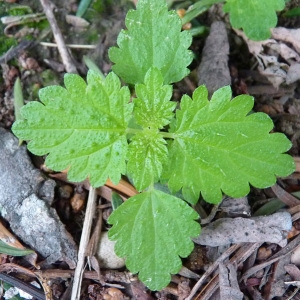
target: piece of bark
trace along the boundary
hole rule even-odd
[[[266,286],[264,288],[264,299],[274,299],[283,297],[288,287],[284,282],[286,281],[286,271],[284,267],[290,263],[291,255],[291,253],[281,258],[278,262],[273,264],[272,272],[266,272],[266,276],[267,280]],[[262,283],[259,287],[261,289],[262,287]]]
[[[209,93],[209,98],[217,89],[231,84],[231,79],[228,64],[229,45],[228,40],[226,29],[224,23],[220,21],[215,21],[211,26],[209,35],[206,40],[205,45],[202,52],[202,59],[198,69],[198,77],[199,79],[198,84],[200,85],[204,84],[207,88]]]
[[[240,290],[237,279],[237,274],[236,269],[233,265],[233,264],[229,263],[225,266],[222,262],[219,266],[219,271],[220,293],[220,299],[227,300],[242,300],[243,298],[243,294]]]
[[[246,242],[253,242],[251,243],[262,242],[279,243],[286,238],[287,233],[291,230],[292,224],[291,215],[287,212],[279,212],[269,216],[256,217],[247,219],[239,217],[237,218],[223,218],[215,221],[202,229],[199,237],[192,239],[195,243],[214,247],[222,245],[232,244]]]
[[[10,224],[12,231],[34,250],[41,254],[45,259],[45,263],[50,264],[59,261],[65,261],[71,268],[75,268],[77,257],[77,247],[70,234],[66,231],[65,227],[61,222],[55,210],[48,205],[53,201],[55,182],[45,178],[39,170],[34,168],[27,153],[25,146],[18,146],[18,140],[9,132],[0,128],[0,198],[1,214]],[[40,193],[44,198],[39,197]]]

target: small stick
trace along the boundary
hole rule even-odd
[[[89,45],[73,44],[66,44],[66,47],[70,48],[81,49],[94,49],[98,46],[94,45]],[[40,42],[40,45],[47,47],[56,47],[57,49],[58,45],[56,43],[44,42]]]
[[[291,208],[292,207],[294,207],[300,204],[300,200],[295,197],[289,193],[287,192],[277,184],[275,184],[275,185],[271,187],[272,190],[278,198],[280,200],[284,203]]]
[[[96,205],[95,204],[97,196],[96,191],[93,187],[90,187],[87,205],[85,217],[80,242],[78,254],[78,262],[75,270],[71,298],[71,300],[80,300],[80,295],[81,285],[84,269],[85,260],[86,254],[86,250],[89,242],[91,230],[92,223]]]
[[[48,0],[40,0],[47,18],[51,27],[55,40],[58,46],[58,50],[61,56],[63,64],[64,64],[65,68],[68,73],[77,73],[77,71],[70,54],[65,44],[63,36],[59,28],[52,10],[53,4]]]
[[[0,279],[9,284],[20,289],[29,294],[35,298],[39,300],[45,300],[46,298],[44,292],[40,289],[30,284],[25,282],[20,279],[10,275],[2,273],[0,273]]]
[[[232,246],[228,249],[211,265],[202,276],[195,285],[192,290],[190,294],[185,300],[192,300],[194,296],[198,290],[201,286],[214,271],[218,266],[220,262],[222,262],[236,251],[241,247],[241,244],[237,244]]]

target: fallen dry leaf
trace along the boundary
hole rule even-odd
[[[203,228],[199,237],[192,239],[195,243],[214,247],[224,245],[246,242],[261,242],[280,243],[286,238],[288,231],[290,231],[292,227],[291,215],[287,212],[278,212],[272,215],[267,216],[248,218],[223,218],[215,221]]]
[[[300,79],[300,69],[298,65],[300,61],[300,30],[288,29],[279,27],[272,30],[272,39],[261,41],[255,41],[249,40],[242,30],[235,30],[236,33],[244,39],[248,46],[249,51],[255,56],[259,65],[258,69],[261,74],[265,76],[274,87],[277,88],[283,83],[289,85]]]

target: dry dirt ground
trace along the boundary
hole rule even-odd
[[[241,32],[233,30],[220,5],[216,5],[192,22],[191,26],[204,25],[211,31],[194,37],[191,49],[196,56],[190,67],[191,75],[175,85],[174,100],[179,100],[183,94],[191,94],[198,85],[205,83],[211,93],[219,87],[231,84],[234,95],[249,94],[255,97],[255,110],[267,113],[275,123],[274,131],[285,133],[294,145],[289,152],[296,160],[296,172],[287,178],[278,178],[276,186],[263,190],[252,188],[250,194],[242,199],[225,198],[217,208],[200,201],[200,211],[203,234],[196,242],[194,252],[182,262],[184,267],[179,274],[173,276],[169,286],[158,292],[151,292],[132,274],[124,267],[116,269],[99,267],[99,263],[94,259],[84,273],[81,299],[101,300],[106,299],[244,299],[300,299],[300,222],[300,185],[300,165],[299,154],[300,138],[300,17],[286,18],[283,13],[279,14],[278,27],[272,31],[272,38],[266,41],[254,43],[246,39]],[[25,146],[17,148],[17,142],[9,132],[15,118],[14,100],[16,96],[13,89],[17,76],[21,81],[22,92],[25,103],[38,99],[38,89],[50,85],[63,83],[63,73],[75,71],[84,77],[88,69],[84,57],[88,57],[106,74],[112,68],[107,53],[108,48],[116,43],[117,34],[124,25],[123,21],[128,9],[134,8],[135,2],[123,0],[93,1],[83,18],[75,18],[79,0],[53,1],[55,17],[66,44],[70,45],[71,60],[65,63],[60,52],[51,43],[55,43],[52,30],[44,14],[40,1],[7,0],[0,2],[0,17],[23,16],[18,19],[1,20],[0,29],[0,135],[0,206],[9,212],[1,216],[0,237],[3,242],[15,236],[28,248],[36,253],[22,257],[0,253],[0,280],[24,289],[36,299],[44,299],[41,292],[37,292],[30,284],[33,280],[52,296],[48,299],[70,299],[70,294],[87,199],[89,184],[85,182],[75,184],[68,181],[65,173],[53,173],[44,166],[44,158],[28,155]],[[111,203],[112,191],[116,191],[124,197],[129,197],[132,189],[125,180],[117,187],[109,184],[97,190],[99,202],[94,225],[96,236],[108,229],[107,219],[112,210]],[[48,242],[39,239],[43,222],[53,224],[53,228],[42,233]],[[173,8],[188,5],[187,1],[174,1]],[[299,1],[290,1],[287,9],[300,6]],[[13,212],[22,205],[22,215]],[[22,250],[22,245],[15,241],[13,246]],[[214,231],[217,223],[220,229]]]

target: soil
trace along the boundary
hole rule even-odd
[[[299,299],[300,265],[297,249],[300,230],[298,199],[292,195],[300,191],[300,151],[300,77],[294,81],[287,76],[289,69],[300,62],[300,49],[291,40],[285,40],[286,34],[277,34],[269,44],[264,44],[261,51],[255,55],[249,43],[242,35],[231,28],[228,17],[222,11],[222,5],[217,4],[191,22],[192,28],[202,24],[210,28],[217,24],[223,28],[208,38],[209,29],[203,34],[194,37],[191,49],[195,56],[190,68],[191,72],[188,77],[174,85],[174,100],[179,101],[183,94],[191,95],[196,87],[205,82],[209,67],[214,66],[208,80],[211,84],[211,92],[225,84],[231,84],[234,96],[242,94],[250,94],[255,97],[254,111],[267,113],[275,123],[273,131],[285,133],[293,144],[289,152],[296,161],[296,172],[287,178],[279,178],[275,188],[262,189],[252,188],[250,194],[241,202],[229,198],[216,208],[201,201],[201,214],[208,224],[216,220],[272,214],[280,211],[292,216],[292,229],[287,232],[284,226],[270,225],[270,221],[259,222],[258,229],[271,226],[283,240],[278,242],[261,237],[261,241],[245,240],[225,246],[196,245],[191,255],[183,261],[184,269],[178,274],[173,276],[169,286],[158,292],[151,292],[132,274],[124,267],[117,270],[105,268],[98,277],[96,264],[91,264],[93,268],[84,275],[81,299],[162,299],[242,299],[243,295],[248,299],[292,299]],[[7,0],[0,3],[0,16],[34,14],[26,23],[0,24],[0,61],[1,65],[0,94],[0,127],[9,131],[15,119],[14,96],[14,86],[17,76],[21,79],[24,102],[38,100],[38,89],[51,85],[63,85],[63,76],[66,70],[58,49],[40,42],[54,43],[53,33],[45,18],[40,20],[38,14],[44,12],[40,2],[31,0]],[[83,58],[88,56],[105,75],[110,71],[112,65],[108,58],[108,48],[116,44],[117,34],[125,26],[123,21],[128,10],[135,7],[135,1],[115,0],[94,0],[83,17],[70,21],[66,16],[74,16],[78,9],[78,0],[61,1],[53,0],[55,16],[66,44],[94,46],[91,50],[76,45],[70,51],[74,65],[81,76],[85,77],[88,69]],[[32,162],[43,174],[56,182],[54,201],[51,205],[75,242],[79,245],[88,192],[87,182],[76,184],[68,181],[65,173],[53,173],[44,166],[44,159],[30,154]],[[28,283],[39,269],[49,275],[43,285],[52,295],[50,299],[69,299],[72,273],[65,261],[46,265],[38,249],[32,249],[38,252],[33,260],[0,253],[0,272],[13,271],[13,281],[17,277]],[[102,199],[100,208],[102,219],[102,230],[108,229],[107,219],[111,212],[111,194],[115,187],[107,185],[98,192]],[[300,1],[291,0],[284,11],[279,14],[278,27],[290,30],[300,28],[300,17],[284,17],[287,10],[300,6]],[[188,1],[174,1],[172,8],[188,7]],[[289,49],[295,53],[295,58],[287,57],[279,48]],[[3,218],[2,223],[9,229],[15,227]],[[276,77],[278,72],[283,70],[286,77]],[[269,60],[271,56],[276,58],[271,64]],[[30,276],[26,270],[33,272]]]

